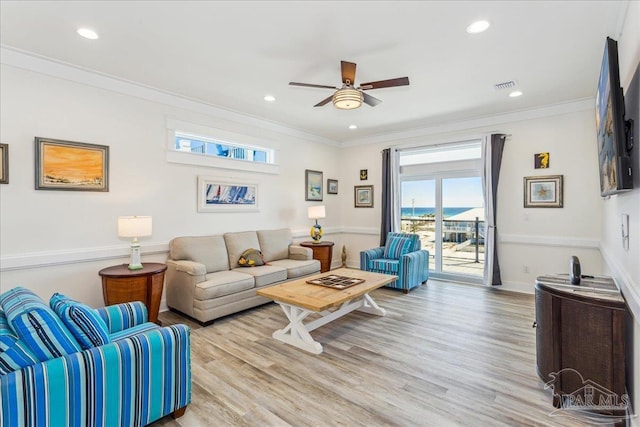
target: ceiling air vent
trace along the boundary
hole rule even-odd
[[[511,81],[504,82],[496,84],[494,84],[494,89],[499,90],[515,88],[517,85],[516,81],[511,80]]]

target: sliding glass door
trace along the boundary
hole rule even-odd
[[[439,146],[437,156],[425,156],[425,150],[420,151],[419,156],[414,153],[405,154],[404,163],[402,153],[401,158],[400,189],[401,193],[401,231],[415,233],[420,236],[422,247],[430,251],[430,272],[436,277],[475,282],[481,282],[484,266],[484,211],[481,179],[479,172],[479,142],[476,149],[470,150],[468,143],[463,147],[467,152],[467,158],[450,160],[452,155]],[[457,146],[450,149],[460,157],[461,147]]]

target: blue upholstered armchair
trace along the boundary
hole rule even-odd
[[[0,425],[10,427],[35,426],[65,427],[70,426],[144,426],[169,414],[175,417],[182,415],[191,399],[190,332],[186,325],[159,326],[147,321],[147,310],[143,303],[137,302],[115,305],[96,310],[56,293],[47,304],[29,290],[19,287],[0,294]]]
[[[388,233],[385,247],[380,247],[360,252],[360,270],[396,275],[398,279],[386,286],[398,289],[402,289],[404,293],[426,282],[429,274],[429,251],[422,250],[418,234]]]

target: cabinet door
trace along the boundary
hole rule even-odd
[[[536,320],[537,325],[536,332],[536,353],[538,374],[542,380],[546,382],[550,380],[549,373],[554,372],[557,366],[554,362],[557,352],[554,351],[553,322],[553,297],[547,292],[536,289],[535,294]]]
[[[590,380],[600,386],[613,391],[613,372],[614,368],[612,357],[612,309],[600,307],[588,303],[561,298],[561,368],[571,368],[581,375],[563,375],[561,387],[564,393],[572,393],[584,387],[583,381]]]

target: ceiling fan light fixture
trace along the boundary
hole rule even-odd
[[[332,98],[333,105],[337,108],[346,110],[359,108],[362,104],[363,100],[363,96],[361,92],[357,90],[350,87],[346,87],[336,91]]]

